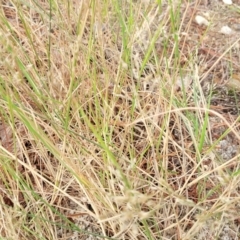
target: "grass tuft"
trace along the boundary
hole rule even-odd
[[[205,29],[194,22],[195,10],[199,5],[180,1],[61,1],[5,0],[1,2],[0,21],[0,38],[2,63],[0,70],[0,233],[3,239],[155,239],[223,239],[226,235],[231,239],[239,239],[239,203],[240,191],[239,151],[237,143],[240,139],[239,130],[239,117],[233,117],[213,105],[215,86],[207,80],[210,75],[214,80],[219,74],[214,70],[225,61],[230,68],[227,74],[236,76],[233,61],[235,47],[239,39],[229,44],[224,51],[213,58],[211,49],[206,53],[205,39],[211,30],[211,26]],[[234,93],[235,105],[238,104],[238,94]],[[196,29],[202,36],[196,39]]]

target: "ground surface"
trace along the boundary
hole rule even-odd
[[[240,86],[240,3],[236,0],[231,7],[215,0],[177,3],[147,4],[143,1],[129,5],[129,1],[121,1],[121,16],[129,20],[122,24],[114,5],[106,1],[106,6],[73,0],[70,5],[61,1],[53,6],[51,28],[48,21],[49,7],[46,1],[33,2],[3,1],[1,7],[1,50],[3,64],[0,68],[1,80],[1,172],[0,184],[1,202],[0,217],[2,227],[0,231],[4,239],[104,239],[190,239],[240,239],[240,178],[239,174],[240,134],[239,126]],[[203,16],[210,25],[199,25],[196,21],[196,16]],[[225,25],[232,29],[231,35],[220,32]],[[133,21],[126,30],[122,32],[123,24]],[[159,34],[151,47],[152,39],[159,30]],[[134,19],[127,18],[133,12]],[[153,53],[146,58],[148,51]],[[178,18],[172,20],[174,13]],[[48,49],[50,41],[52,47]]]

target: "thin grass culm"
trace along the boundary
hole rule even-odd
[[[240,34],[237,21],[239,14],[237,7],[214,1],[166,1],[126,0],[88,1],[78,0],[66,1],[3,0],[0,4],[0,48],[1,54],[0,79],[0,239],[13,240],[17,239],[26,240],[93,240],[98,239],[121,240],[170,240],[240,239],[240,213],[239,108],[240,101],[239,80],[239,46]],[[224,25],[227,32],[221,30]]]

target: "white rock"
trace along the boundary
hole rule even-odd
[[[203,17],[199,15],[198,14],[195,18],[195,20],[198,25],[202,25],[209,26],[209,24],[210,24],[208,20]]]
[[[233,31],[230,27],[226,26],[223,26],[220,31],[220,33],[227,35],[229,35],[233,33]]]
[[[232,0],[223,0],[223,4],[224,3],[228,5],[231,5],[232,4]]]

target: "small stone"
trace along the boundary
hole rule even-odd
[[[209,22],[207,19],[199,15],[198,14],[195,18],[196,23],[201,26],[202,25],[209,26],[210,23]]]
[[[223,4],[224,3],[227,5],[231,5],[232,4],[232,0],[223,0]]]
[[[226,26],[223,26],[220,31],[220,33],[227,35],[229,35],[233,33],[233,31],[230,27]]]

